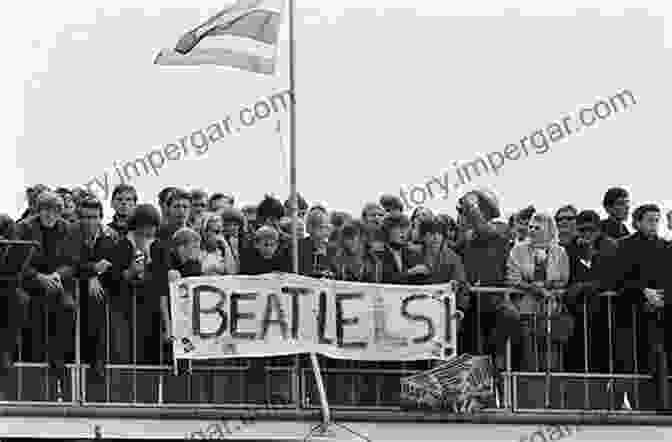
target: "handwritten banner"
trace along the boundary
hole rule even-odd
[[[355,283],[317,279],[287,274],[268,274],[257,276],[216,276],[183,278],[171,285],[172,332],[175,339],[174,354],[177,359],[209,359],[243,357],[277,356],[313,352],[340,359],[387,361],[401,361],[431,359],[448,359],[456,354],[455,296],[452,284],[413,286]]]

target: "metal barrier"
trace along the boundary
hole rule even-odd
[[[130,328],[132,344],[131,361],[122,361],[112,350],[128,344],[112,341],[115,316],[123,312],[114,311],[107,295],[104,311],[105,347],[105,373],[101,380],[91,376],[91,367],[82,360],[84,352],[91,349],[82,332],[82,302],[77,302],[75,318],[74,355],[67,367],[70,382],[58,389],[46,361],[24,361],[25,342],[19,342],[16,362],[8,375],[16,386],[16,392],[7,392],[6,403],[66,403],[70,405],[82,405],[140,407],[153,406],[198,408],[202,407],[311,409],[319,407],[318,391],[307,356],[268,358],[260,369],[258,359],[230,359],[180,364],[180,370],[168,359],[159,329],[155,334],[159,360],[150,364],[137,363],[147,355],[139,355],[137,342],[147,336],[138,336],[138,324],[147,318],[138,316],[138,296],[133,296]],[[576,328],[583,331],[583,370],[571,372],[553,369],[550,360],[553,348],[547,336],[544,370],[528,371],[515,370],[513,357],[514,345],[507,341],[503,368],[500,410],[504,412],[591,410],[616,410],[632,397],[631,409],[642,410],[650,408],[643,401],[651,390],[652,375],[641,373],[637,357],[639,313],[636,309],[632,310],[633,373],[617,373],[614,352],[614,304],[617,294],[608,292],[600,294],[600,303],[606,305],[606,311],[591,311],[589,298],[582,303],[582,317]],[[320,357],[329,403],[333,409],[399,409],[399,378],[430,367],[427,361],[412,363],[390,363],[332,360]],[[608,340],[608,372],[597,372],[590,364],[595,349],[591,347],[591,324],[595,315],[606,314]],[[474,348],[483,353],[488,339],[483,334],[481,296],[509,296],[522,292],[507,288],[475,287],[471,292],[476,299],[473,315],[476,331]],[[75,283],[76,299],[81,301],[83,295]],[[44,345],[48,348],[50,335],[46,333]]]

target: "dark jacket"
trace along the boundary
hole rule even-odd
[[[637,232],[619,241],[614,270],[611,272],[610,289],[623,290],[622,296],[619,297],[619,301],[629,304],[642,304],[645,300],[643,288],[664,289],[669,293],[670,283],[672,279],[672,273],[669,267],[672,260],[672,249],[663,238],[648,238]],[[669,295],[665,297],[668,304],[672,301]]]
[[[95,264],[103,259],[113,262],[114,257],[115,243],[113,239],[103,233],[102,228],[97,236],[95,242],[91,247],[85,243],[84,235],[80,223],[73,223],[69,226],[67,238],[65,242],[66,253],[71,257],[74,267],[73,272],[73,276],[81,279],[84,283],[90,278],[96,276],[94,269]],[[99,277],[104,287],[108,289],[112,288],[112,279],[110,270]]]
[[[605,234],[610,237],[617,240],[624,238],[630,235],[630,233],[626,225],[614,219],[610,218],[606,218],[600,222],[600,228],[603,234]]]
[[[34,280],[38,273],[48,274],[58,272],[64,280],[73,275],[74,266],[74,260],[68,254],[65,247],[65,243],[68,232],[68,223],[59,219],[53,228],[48,231],[41,224],[40,217],[36,216],[27,219],[17,224],[16,239],[27,241],[35,241],[41,244],[41,248],[35,251],[27,267],[24,278],[27,283]]]
[[[306,276],[320,277],[323,271],[330,269],[332,256],[328,253],[324,254],[317,254],[315,242],[311,237],[301,238],[298,242],[299,252],[299,274]]]
[[[595,282],[595,289],[600,290],[606,290],[612,277],[611,273],[615,264],[615,260],[618,247],[618,242],[612,238],[603,234],[597,240],[595,246],[595,252],[588,267],[585,262],[584,250],[578,245],[575,238],[566,248],[570,265],[570,284],[580,282]]]
[[[266,259],[262,257],[254,247],[249,247],[241,251],[240,274],[245,275],[256,275],[275,272],[282,272],[287,273],[291,272],[291,257],[287,256],[286,249],[279,249],[271,259]]]
[[[406,272],[411,268],[424,263],[423,258],[420,254],[408,245],[401,247],[401,267],[399,267],[392,250],[388,244],[381,255],[382,275],[382,283],[391,284],[422,284],[424,279],[424,275],[410,275]]]

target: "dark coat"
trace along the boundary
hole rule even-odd
[[[286,249],[279,249],[271,259],[266,259],[262,257],[254,247],[249,247],[241,251],[240,274],[245,275],[258,275],[267,273],[278,272],[290,273],[292,269],[291,257],[287,255]]]

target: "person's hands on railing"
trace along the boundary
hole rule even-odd
[[[664,291],[656,289],[644,288],[643,290],[647,303],[648,307],[653,310],[661,308],[665,306],[664,299]]]
[[[98,277],[93,277],[89,279],[89,295],[98,301],[103,303],[105,291]]]
[[[173,283],[177,281],[177,280],[181,278],[181,275],[179,271],[172,269],[168,271],[168,279],[169,283]]]
[[[427,265],[423,264],[419,264],[407,270],[407,274],[410,276],[423,275],[428,275],[430,272],[431,274],[430,270]]]
[[[101,274],[104,273],[112,267],[112,263],[105,259],[101,259],[100,261],[95,264],[94,265],[94,270],[97,274]]]

